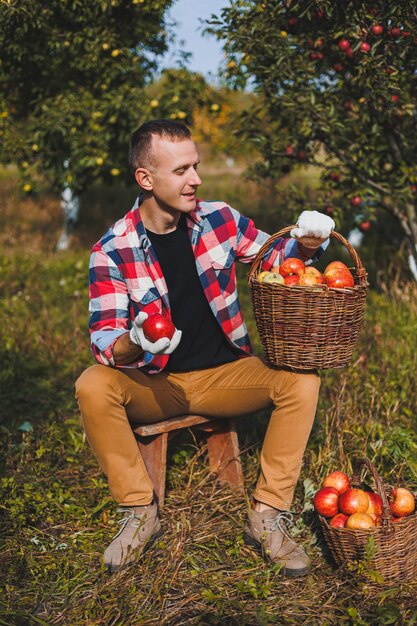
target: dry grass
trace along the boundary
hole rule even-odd
[[[99,558],[115,531],[117,516],[104,479],[82,434],[72,390],[74,379],[91,361],[86,330],[87,308],[85,275],[89,248],[111,222],[129,208],[134,190],[125,190],[123,198],[114,190],[88,194],[80,229],[74,234],[74,250],[58,255],[52,251],[60,228],[59,201],[53,198],[27,199],[18,195],[12,178],[2,179],[1,243],[3,250],[0,260],[2,301],[0,323],[2,464],[0,625],[120,626],[159,625],[322,625],[416,624],[416,583],[377,586],[372,579],[372,572],[357,573],[333,569],[310,509],[311,493],[327,471],[340,467],[348,469],[353,451],[366,451],[386,478],[417,486],[416,390],[415,386],[417,323],[416,319],[417,293],[414,285],[395,285],[395,294],[371,292],[366,322],[354,361],[346,370],[324,372],[320,403],[294,504],[298,536],[310,552],[315,567],[305,580],[284,580],[276,566],[267,565],[243,545],[242,533],[247,503],[256,481],[260,446],[268,419],[267,412],[241,418],[238,428],[246,491],[243,496],[217,484],[209,473],[205,441],[186,432],[170,443],[167,496],[162,515],[164,538],[135,566],[112,576],[103,571]],[[259,345],[251,316],[248,292],[241,274],[242,302],[258,352]],[[248,186],[244,200],[255,203],[259,192]],[[33,431],[18,430],[24,420],[31,422]],[[239,191],[228,189],[231,196],[245,193],[243,178]],[[224,180],[217,193],[227,192]]]

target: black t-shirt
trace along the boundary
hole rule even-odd
[[[166,234],[157,234],[147,230],[147,234],[152,244],[167,284],[172,320],[176,328],[182,330],[182,338],[176,350],[172,353],[164,371],[177,372],[183,372],[212,367],[236,360],[238,356],[238,352],[226,338],[209,305],[199,279],[188,233],[184,214],[180,219],[176,230]]]

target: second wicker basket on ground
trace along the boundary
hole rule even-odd
[[[355,463],[355,473],[351,482],[352,486],[361,488],[360,475],[361,469],[366,468],[372,475],[376,493],[382,498],[382,516],[381,525],[364,530],[332,527],[326,518],[319,516],[320,523],[326,543],[337,565],[341,566],[364,559],[370,538],[373,542],[373,554],[368,558],[367,565],[369,569],[377,571],[383,578],[385,582],[400,582],[412,580],[417,577],[417,516],[416,512],[395,522],[392,521],[392,516],[386,494],[391,491],[391,487],[383,484],[372,462],[366,457],[359,457]]]
[[[261,283],[257,278],[262,262],[262,257],[277,238],[289,233],[294,226],[289,226],[272,235],[263,245],[251,267],[248,277],[255,320],[267,362],[276,367],[287,367],[297,370],[336,368],[346,366],[351,359],[363,320],[367,293],[367,274],[357,253],[343,236],[333,231],[330,237],[342,243],[347,249],[355,265],[354,286],[350,288],[330,289],[325,285],[304,286]]]

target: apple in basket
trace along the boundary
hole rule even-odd
[[[300,276],[297,284],[307,286],[311,286],[323,284],[325,283],[325,280],[323,276],[305,272],[305,273]]]
[[[300,276],[293,274],[295,275],[291,275],[285,276],[284,280],[284,284],[288,286],[297,285],[298,285]]]
[[[338,471],[334,471],[325,477],[321,486],[325,487],[329,486],[334,488],[341,494],[348,490],[350,487],[350,481],[348,476],[344,472]]]
[[[337,288],[354,287],[354,279],[352,275],[349,270],[339,270],[341,271],[336,271],[329,274],[324,274],[324,278],[326,283],[328,287],[333,288]]]
[[[373,492],[367,492],[369,500],[369,504],[368,508],[366,512],[369,515],[374,516],[378,518],[382,516],[382,501],[381,497],[377,494]]]
[[[375,526],[375,524],[373,520],[370,516],[365,513],[354,513],[348,517],[345,527],[351,529],[367,529],[371,528]]]
[[[390,507],[392,514],[397,517],[403,517],[409,515],[414,512],[415,508],[415,501],[413,493],[407,489],[402,487],[397,487],[392,490],[389,497]]]
[[[340,495],[339,500],[339,511],[347,515],[351,515],[355,513],[366,513],[369,506],[369,499],[368,494],[364,491],[360,489],[354,488],[350,488]]]
[[[316,512],[325,517],[334,517],[339,511],[338,504],[339,496],[339,492],[333,487],[321,487],[316,493],[314,497],[313,502],[314,508]]]
[[[171,321],[167,318],[160,314],[156,313],[157,314],[152,314],[144,321],[143,326],[143,331],[145,336],[149,341],[153,342],[157,341],[163,337],[172,338],[175,332],[175,327]]]
[[[270,270],[272,271],[264,271],[259,274],[257,278],[260,282],[270,284],[283,284],[284,282],[284,277],[280,274],[278,272],[274,271]]]
[[[283,261],[283,262],[279,267],[279,272],[284,278],[288,276],[293,275],[299,276],[304,273],[305,269],[305,265],[303,261],[297,258],[293,257],[289,257]]]
[[[332,517],[330,521],[329,520],[329,525],[335,527],[340,528],[344,528],[348,519],[348,516],[344,514],[340,513],[339,513]]]

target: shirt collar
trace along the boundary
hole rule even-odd
[[[139,238],[139,247],[146,250],[150,244],[140,213],[139,207],[143,201],[143,194],[139,193],[132,210],[136,213],[136,227]],[[199,227],[200,222],[206,217],[210,210],[204,206],[205,204],[201,200],[197,199],[196,209],[187,214],[187,218],[189,219]]]

